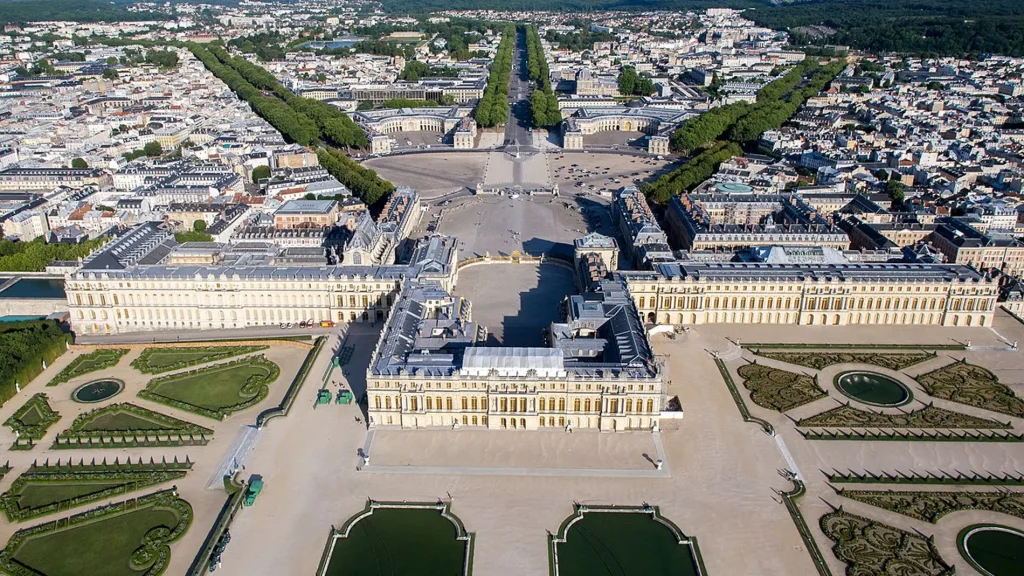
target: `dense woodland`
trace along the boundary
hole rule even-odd
[[[43,360],[49,364],[66,351],[66,342],[70,339],[53,320],[40,320],[23,322],[5,322],[0,325],[0,350],[4,350],[0,357],[0,403],[4,403],[17,393],[17,385],[24,387],[42,371]]]
[[[74,260],[88,256],[92,251],[106,243],[106,238],[93,239],[79,244],[57,243],[47,243],[41,237],[29,242],[16,242],[8,240],[0,240],[0,271],[6,272],[15,271],[27,271],[36,272],[43,271],[47,265],[56,260]]]
[[[149,11],[129,11],[124,7],[131,2],[114,2],[98,0],[11,0],[0,3],[0,24],[21,24],[29,22],[42,21],[107,22],[165,20],[167,15]]]

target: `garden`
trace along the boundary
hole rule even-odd
[[[918,520],[935,523],[944,516],[954,512],[968,510],[978,510],[1002,513],[1024,519],[1024,493],[1009,491],[959,491],[883,490],[839,489],[838,494],[844,497],[904,515]]]
[[[53,447],[62,449],[77,448],[108,448],[121,447],[205,445],[213,434],[213,430],[129,403],[120,403],[101,407],[79,415],[68,429],[58,434]]]
[[[146,348],[140,353],[139,357],[132,361],[131,366],[144,374],[158,374],[173,371],[267,349],[268,345],[252,345],[250,346],[230,346],[164,347]]]
[[[338,531],[332,531],[318,574],[320,576],[360,576],[368,574],[426,574],[471,576],[473,537],[465,531],[461,521],[450,513],[447,506],[439,503],[387,503],[369,502],[367,508],[352,518]]]
[[[846,512],[841,508],[823,516],[819,523],[824,534],[834,542],[833,551],[837,557],[847,565],[847,574],[854,575],[885,574],[897,573],[903,576],[945,576],[954,574],[954,569],[941,558],[932,540],[918,533],[908,532],[882,523]],[[889,568],[897,568],[898,572],[892,572]]]
[[[84,465],[59,468],[55,471],[41,470],[29,470],[14,480],[10,488],[0,496],[0,506],[9,521],[21,521],[66,510],[104,499],[118,496],[159,484],[183,478],[192,463],[180,464],[152,464],[147,467],[88,466]]]
[[[833,365],[847,363],[869,364],[897,371],[937,357],[935,353],[929,352],[880,353],[846,352],[790,351],[767,351],[759,349],[750,350],[755,354],[766,358],[819,370]]]
[[[49,404],[46,394],[38,393],[34,395],[7,420],[4,425],[12,429],[17,437],[11,448],[13,450],[24,450],[31,449],[38,440],[42,439],[48,429],[62,418],[59,414],[53,411]]]
[[[261,354],[220,364],[155,378],[137,395],[141,398],[164,404],[210,418],[220,420],[234,412],[256,405],[268,395],[270,386],[279,376],[280,368]]]
[[[77,357],[50,381],[46,386],[55,386],[83,375],[116,366],[124,355],[128,353],[129,349],[99,349]]]
[[[180,539],[190,526],[193,516],[192,508],[187,502],[177,497],[176,491],[172,489],[90,510],[60,521],[42,524],[16,532],[0,555],[0,570],[12,576],[79,576],[86,573],[92,576],[157,576],[164,573],[170,561],[170,544]]]
[[[736,373],[744,379],[743,385],[751,392],[751,401],[762,407],[783,412],[825,397],[827,393],[820,388],[815,378],[757,364],[753,363],[741,366]]]
[[[1016,396],[1010,388],[999,382],[997,377],[985,368],[960,361],[921,375],[916,378],[928,394],[935,397],[1024,419],[1024,400]]]
[[[550,538],[550,556],[554,574],[561,576],[694,576],[707,573],[696,545],[696,539],[686,536],[673,524],[661,516],[656,507],[588,507],[578,506],[574,515],[564,522],[557,535]]]

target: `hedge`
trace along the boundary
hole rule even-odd
[[[269,392],[269,385],[275,381],[280,374],[280,366],[261,355],[257,355],[186,372],[177,373],[153,379],[136,395],[140,398],[184,410],[213,419],[222,420],[231,413],[243,410],[257,404],[265,398]],[[248,377],[240,390],[242,396],[250,396],[246,400],[230,406],[226,406],[215,410],[164,396],[155,391],[156,387],[163,383],[176,380],[186,376],[200,375],[207,371],[223,369],[227,365],[244,364],[259,364],[271,372],[266,376],[255,374]]]
[[[270,418],[281,416],[286,416],[299,392],[326,338],[320,335],[315,341],[313,347],[308,353],[295,377],[289,387],[279,406],[268,409],[260,413],[256,419],[256,424],[257,428],[262,428]]]
[[[19,446],[23,440],[29,441],[28,448],[31,448],[33,442],[42,439],[49,427],[60,420],[61,416],[52,410],[48,403],[48,396],[43,393],[36,393],[3,424],[9,427],[19,436],[14,445]],[[40,416],[40,421],[35,424],[27,424],[22,419],[33,410],[37,410]]]

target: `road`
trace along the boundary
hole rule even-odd
[[[527,56],[525,31],[519,30],[516,37],[515,55],[510,76],[509,89],[509,114],[506,124],[505,137],[504,141],[505,145],[532,146],[530,99],[532,88],[527,66]]]

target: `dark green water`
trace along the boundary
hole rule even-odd
[[[467,542],[457,540],[455,525],[435,510],[399,509],[379,508],[371,515],[358,521],[351,529],[348,537],[335,540],[334,549],[324,576],[462,576]]]
[[[992,529],[982,529],[972,533],[967,537],[964,545],[971,557],[976,563],[993,576],[1019,576],[1024,573],[1024,538],[1021,534]]]
[[[66,299],[66,294],[64,288],[64,281],[56,279],[43,279],[23,278],[8,288],[0,292],[0,298],[56,299]]]
[[[73,392],[73,399],[79,402],[87,403],[98,402],[104,400],[113,396],[120,392],[123,386],[119,382],[112,380],[101,380],[81,386]]]
[[[837,378],[836,385],[841,392],[864,403],[882,406],[893,406],[903,404],[911,398],[911,393],[903,384],[887,376],[881,374],[869,372],[851,372],[842,374]]]
[[[635,513],[587,512],[583,518],[572,525],[567,533],[565,542],[557,544],[559,576],[693,576],[697,574],[696,563],[689,546],[680,545],[669,528],[657,522],[649,514]]]

